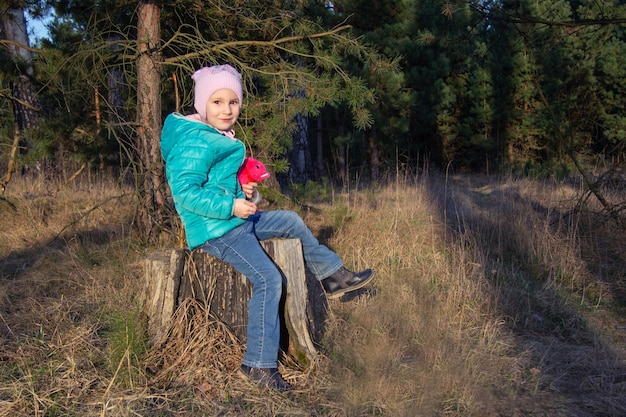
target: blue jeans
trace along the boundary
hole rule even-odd
[[[320,244],[298,214],[291,211],[277,210],[257,213],[249,218],[247,222],[218,238],[207,241],[201,248],[210,254],[230,264],[239,272],[246,276],[253,286],[253,290],[248,309],[247,346],[242,363],[250,367],[263,368],[276,368],[278,359],[280,332],[279,306],[282,290],[282,275],[260,245],[259,241],[274,238],[297,238],[301,240],[305,262],[310,271],[320,280],[330,276],[340,268],[343,264],[339,256],[325,246]]]

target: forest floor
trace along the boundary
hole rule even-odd
[[[307,187],[305,204],[269,202],[267,208],[287,207],[298,211],[322,242],[338,252],[350,268],[373,267],[377,275],[373,284],[357,294],[329,301],[325,330],[319,341],[319,360],[305,369],[286,359],[280,369],[297,390],[283,394],[253,387],[236,374],[243,347],[227,342],[223,328],[205,314],[187,315],[175,340],[165,346],[151,347],[146,341],[142,307],[145,300],[142,259],[160,247],[177,245],[166,233],[159,245],[145,245],[133,230],[137,200],[133,192],[109,180],[80,180],[60,186],[15,179],[0,200],[0,416],[412,416],[626,416],[626,231],[610,219],[576,181],[549,181],[426,173],[395,178],[381,185],[341,192],[320,185]],[[605,197],[616,206],[626,201],[624,189],[604,189]]]

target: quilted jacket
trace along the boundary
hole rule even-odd
[[[209,240],[220,237],[246,221],[233,215],[235,198],[246,198],[237,180],[237,172],[245,157],[245,146],[241,141],[226,136],[208,125],[177,113],[171,113],[165,120],[161,136],[161,151],[165,164],[167,180],[170,186],[176,209],[184,226],[188,246],[192,250]]]

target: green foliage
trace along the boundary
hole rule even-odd
[[[135,311],[129,311],[127,312],[112,312],[103,316],[103,337],[106,341],[108,354],[107,367],[110,373],[116,377],[117,382],[123,385],[132,386],[134,380],[139,374],[138,364],[147,350],[147,341],[139,312]]]
[[[398,153],[409,152],[405,139],[409,132],[413,94],[406,87],[405,76],[401,68],[403,48],[410,44],[410,18],[415,6],[410,2],[399,0],[384,3],[368,0],[353,0],[349,1],[332,2],[335,6],[337,22],[349,15],[348,21],[353,27],[356,35],[362,37],[364,44],[370,46],[386,59],[362,63],[354,59],[346,59],[344,64],[349,72],[354,74],[366,84],[374,93],[374,101],[367,103],[367,112],[372,115],[366,124],[351,126],[333,131],[332,143],[347,147],[359,167],[367,157],[367,153],[363,149],[375,147],[383,160],[393,160]],[[368,141],[366,148],[361,142],[363,136],[343,132],[363,129]],[[332,125],[342,124],[341,114],[333,114]],[[339,136],[344,140],[337,140]]]
[[[164,37],[169,40],[163,51],[166,71],[175,72],[183,90],[183,110],[191,108],[191,73],[200,66],[229,62],[243,73],[247,95],[237,135],[244,140],[251,150],[269,160],[280,158],[291,145],[295,115],[316,117],[325,106],[345,106],[355,126],[360,129],[368,128],[373,123],[372,112],[368,105],[374,101],[373,89],[359,78],[344,70],[344,60],[350,58],[366,65],[386,62],[383,58],[357,40],[347,29],[333,28],[325,21],[329,18],[327,10],[315,6],[315,2],[291,2],[288,8],[285,2],[263,1],[247,1],[243,9],[219,2],[207,8],[204,2],[188,1],[179,3],[174,13],[164,8]],[[164,105],[164,111],[169,112],[172,108]],[[182,60],[183,53],[189,57]],[[193,20],[187,19],[193,13]]]
[[[508,44],[514,53],[510,64],[500,58],[497,65],[503,72],[508,66],[513,72],[513,78],[499,80],[502,89],[508,98],[503,104],[512,103],[511,110],[500,122],[503,132],[509,143],[508,161],[546,161],[559,160],[567,150],[586,152],[593,146],[605,148],[611,141],[620,138],[621,113],[614,105],[622,106],[624,98],[623,67],[618,68],[617,63],[623,60],[625,46],[623,32],[620,27],[611,25],[585,26],[575,29],[565,27],[522,23],[517,25],[506,24],[496,27],[509,38]],[[604,17],[607,10],[594,2],[579,2],[577,6],[569,2],[542,1],[538,2],[503,2],[508,13],[526,15],[548,20],[563,21],[579,18],[591,19]]]
[[[332,186],[325,177],[321,182],[309,181],[305,184],[292,184],[291,189],[290,187],[292,199],[297,202],[303,204],[313,201],[328,201],[332,195],[333,191]]]
[[[322,141],[323,154],[344,162],[337,170],[371,164],[394,167],[398,158],[414,165],[421,156],[435,163],[479,170],[485,167],[536,164],[560,159],[570,151],[621,157],[626,149],[626,34],[623,25],[601,23],[605,19],[624,19],[626,6],[614,1],[600,3],[588,0],[474,2],[341,0],[332,2],[257,0],[238,2],[179,0],[161,7],[162,43],[155,58],[162,60],[162,117],[174,110],[193,112],[191,73],[201,66],[229,62],[243,72],[247,96],[237,132],[254,154],[276,164],[278,173],[288,170],[284,154],[291,146],[295,115],[308,117],[311,137]],[[36,87],[44,115],[38,131],[23,134],[33,145],[29,161],[61,154],[101,164],[133,161],[136,111],[137,3],[127,0],[103,2],[57,0],[46,2],[56,10],[48,38],[36,53]],[[0,96],[11,98],[11,84],[21,71],[6,53],[0,51]],[[13,134],[11,100],[3,100],[0,107],[1,151],[5,160]],[[35,15],[44,15],[44,2],[27,2]],[[597,25],[576,24],[584,19],[600,21]],[[321,130],[312,129],[319,119]]]
[[[554,179],[558,181],[561,181],[570,177],[572,173],[571,166],[562,161],[548,161],[535,163],[528,161],[521,165],[514,165],[512,171],[513,175],[527,177],[534,180]]]

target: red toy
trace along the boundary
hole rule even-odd
[[[249,157],[244,160],[237,176],[241,185],[251,182],[260,182],[270,177],[270,175],[267,171],[265,165],[261,162],[253,158]],[[255,187],[251,200],[254,204],[258,204],[262,199],[261,195]]]
[[[238,179],[241,184],[246,184],[250,182],[260,182],[270,177],[270,175],[267,171],[265,165],[261,162],[253,158],[249,157],[244,160],[242,165],[238,174]]]

